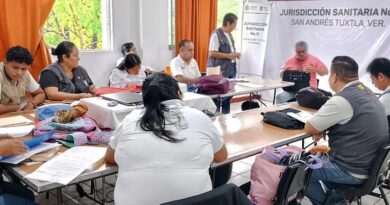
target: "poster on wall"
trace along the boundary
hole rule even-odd
[[[390,1],[376,0],[356,0],[352,1],[348,0],[282,1],[270,1],[272,5],[271,10],[269,33],[264,65],[264,76],[268,78],[278,79],[281,66],[287,58],[295,54],[295,50],[294,46],[297,41],[303,40],[307,42],[309,47],[308,52],[320,58],[329,68],[334,57],[340,55],[346,55],[355,59],[359,65],[359,78],[369,87],[374,88],[366,71],[367,66],[375,57],[385,57],[390,58],[390,24]],[[330,90],[326,79],[328,76],[320,77],[320,87]]]
[[[242,0],[242,7],[241,17],[242,21],[240,29],[241,37],[241,58],[239,61],[238,69],[238,73],[252,74],[257,75],[262,75],[263,71],[264,57],[266,48],[266,44],[268,33],[268,27],[270,14],[271,10],[270,5],[267,0]]]

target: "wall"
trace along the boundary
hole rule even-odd
[[[84,51],[80,53],[80,60],[79,64],[86,68],[90,76],[96,85],[105,87],[108,83],[108,77],[115,66],[117,59],[121,57],[120,47],[124,42],[133,41],[138,49],[138,53],[143,59],[143,63],[159,71],[169,64],[172,55],[168,48],[168,0],[111,0],[111,21],[112,29],[111,33],[112,37],[112,48],[108,50],[91,52],[92,51]]]

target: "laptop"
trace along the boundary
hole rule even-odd
[[[142,104],[143,102],[142,94],[140,93],[133,92],[130,91],[124,92],[108,94],[101,95],[102,98],[106,100],[112,101],[116,101],[117,103],[129,106],[134,105]]]

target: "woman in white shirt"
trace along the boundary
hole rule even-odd
[[[120,65],[113,69],[113,70],[109,77],[109,85],[112,87],[116,87],[121,88],[125,87],[129,84],[143,85],[142,84],[142,83],[146,76],[145,72],[141,69],[141,61],[138,55],[136,54],[130,53],[129,55],[128,53]]]
[[[222,137],[210,120],[204,113],[184,105],[177,81],[172,77],[163,73],[153,73],[145,79],[142,88],[143,100],[145,109],[132,111],[123,121],[114,132],[109,144],[105,158],[107,163],[118,164],[119,170],[114,195],[115,204],[146,204],[151,205],[158,204],[188,197],[206,192],[212,189],[208,168],[212,162],[221,162],[227,158],[227,151]]]

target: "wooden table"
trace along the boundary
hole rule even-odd
[[[296,103],[285,104],[277,105],[244,111],[239,113],[219,116],[214,118],[214,124],[224,137],[228,152],[228,159],[221,163],[213,165],[218,166],[235,161],[260,153],[266,145],[277,147],[289,144],[293,142],[300,141],[310,136],[302,131],[304,130],[289,130],[280,128],[264,123],[261,113],[262,112],[285,109],[286,108],[294,108],[311,112],[316,112],[313,110],[301,107]]]
[[[246,111],[234,114],[224,115],[213,118],[213,123],[224,137],[228,152],[228,159],[221,163],[211,165],[214,167],[229,163],[257,154],[261,152],[265,146],[269,145],[278,147],[310,137],[301,130],[287,130],[263,123],[261,112],[283,109],[289,107],[301,109],[308,111],[314,111],[299,107],[295,102],[290,104],[278,105],[260,108]],[[40,164],[30,166],[22,165],[16,166],[8,165],[4,167],[14,174],[35,191],[39,193],[57,189],[59,205],[61,201],[61,189],[64,185],[56,183],[35,180],[23,177],[39,168]],[[79,176],[66,186],[114,174],[118,172],[118,166],[111,166],[104,164],[91,171],[87,171]],[[0,124],[8,122],[9,124],[16,123],[15,119],[21,120],[30,119],[34,119],[31,111],[18,114],[13,113],[0,116]],[[23,116],[23,118],[15,118],[15,116]],[[67,150],[63,146],[62,151]]]

